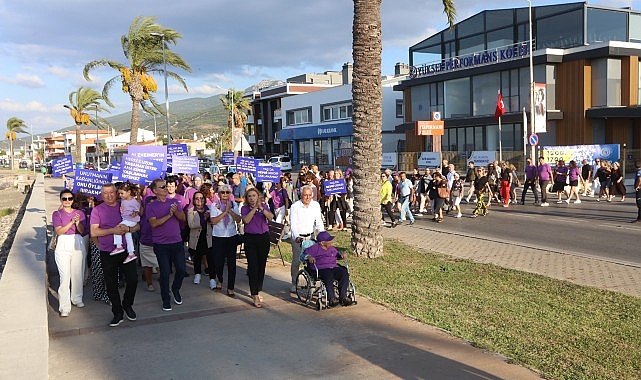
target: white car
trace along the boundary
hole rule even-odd
[[[289,156],[277,156],[269,158],[269,163],[273,166],[278,167],[283,171],[290,171],[292,170],[292,166],[291,159]]]

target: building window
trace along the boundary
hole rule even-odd
[[[600,59],[592,61],[592,107],[615,106],[621,106],[621,61],[617,59]]]
[[[353,106],[350,104],[335,104],[331,105],[322,106],[322,113],[324,122],[328,121],[343,120],[352,118],[353,110]]]
[[[587,13],[587,43],[595,43],[613,41],[627,41],[627,16],[625,12],[606,10],[600,9],[588,8]]]
[[[305,109],[295,110],[291,111],[287,111],[287,126],[291,125],[310,124],[312,121],[311,108],[307,108]]]
[[[396,102],[396,118],[403,118],[404,116],[404,104],[403,99],[397,99]]]
[[[446,118],[466,117],[470,116],[470,78],[460,78],[446,81],[444,86],[445,92],[445,114]]]
[[[537,50],[548,48],[568,48],[583,45],[583,9],[578,10],[540,19],[536,21],[537,27],[536,42]]]

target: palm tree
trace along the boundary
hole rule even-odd
[[[74,163],[83,163],[81,148],[80,128],[83,124],[87,125],[94,124],[98,129],[99,122],[95,117],[92,121],[90,115],[86,112],[91,111],[95,113],[105,111],[110,112],[103,106],[102,102],[104,99],[99,92],[90,88],[80,87],[78,90],[74,91],[69,94],[69,104],[63,106],[69,110],[71,115],[75,122],[76,144],[73,160]],[[107,122],[103,119],[101,119],[103,123]]]
[[[23,120],[16,117],[11,117],[7,122],[7,131],[5,137],[9,140],[10,144],[10,164],[11,170],[14,170],[14,159],[13,142],[17,137],[17,133],[29,133],[24,129],[27,127]]]
[[[354,190],[354,208],[351,246],[355,254],[372,258],[381,255],[383,250],[383,241],[380,228],[379,175],[382,161],[382,147],[381,142],[382,120],[381,56],[382,48],[381,15],[380,9],[381,0],[354,0],[353,39],[353,78],[352,82],[353,104],[353,134],[354,138],[353,151],[353,179],[355,183]],[[455,13],[453,0],[442,0],[449,24],[453,25]]]
[[[118,75],[108,80],[104,85],[102,95],[108,105],[112,105],[108,97],[110,88],[118,82],[122,84],[122,91],[129,94],[132,101],[131,130],[130,144],[137,144],[140,102],[148,99],[156,109],[163,114],[167,114],[156,101],[152,93],[157,92],[157,83],[149,73],[164,73],[164,64],[190,71],[190,66],[184,61],[182,57],[171,51],[168,46],[170,43],[175,44],[182,35],[174,30],[166,28],[154,22],[156,18],[152,16],[146,17],[138,16],[131,25],[128,34],[121,37],[121,41],[123,52],[127,60],[126,64],[106,59],[96,60],[86,64],[83,71],[85,79],[90,80],[88,72],[97,67],[107,66],[119,71]],[[185,80],[174,72],[167,71],[166,75],[176,80],[187,90]],[[163,59],[163,48],[165,52]]]
[[[224,108],[229,112],[228,121],[228,128],[223,132],[224,140],[225,142],[229,138],[231,141],[231,150],[233,151],[241,136],[245,133],[245,129],[247,118],[247,113],[251,108],[250,103],[248,98],[243,97],[243,91],[238,91],[234,89],[230,89],[225,96],[221,96],[220,100]]]

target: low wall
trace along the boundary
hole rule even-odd
[[[46,253],[46,218],[44,184],[44,178],[40,173],[33,184],[33,190],[21,223],[18,229],[0,280],[0,370],[2,378],[13,379],[29,378],[34,379],[48,379],[48,354],[49,344],[45,261]]]

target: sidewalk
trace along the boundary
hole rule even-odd
[[[619,263],[587,257],[575,252],[557,251],[547,250],[524,245],[516,241],[498,241],[447,231],[432,230],[429,225],[402,225],[394,229],[382,228],[384,239],[396,239],[421,250],[429,250],[459,258],[471,260],[476,262],[493,264],[501,267],[534,273],[553,278],[567,281],[586,286],[594,287],[619,292],[641,298],[641,267],[631,263]]]
[[[184,301],[183,305],[174,305],[171,312],[162,312],[159,291],[147,292],[140,281],[134,307],[139,317],[134,322],[126,320],[120,326],[113,328],[107,326],[111,316],[110,306],[91,300],[91,286],[85,288],[85,309],[73,308],[69,318],[59,318],[56,308],[57,301],[50,290],[48,302],[49,344],[48,372],[51,379],[66,378],[123,378],[134,377],[139,379],[226,378],[242,379],[251,378],[272,379],[307,378],[347,378],[516,379],[540,378],[528,369],[509,363],[504,357],[478,349],[438,329],[419,323],[358,296],[358,305],[316,312],[313,308],[301,305],[288,292],[289,266],[282,266],[278,257],[269,260],[265,282],[265,308],[254,309],[247,294],[248,289],[244,259],[239,260],[235,299],[210,291],[205,280],[199,286],[191,283],[193,277],[186,278],[181,291]],[[47,219],[57,205],[61,180],[45,179]]]

